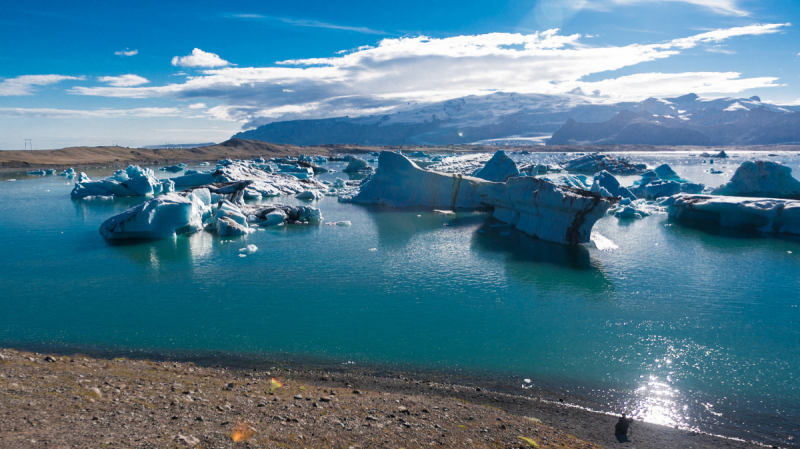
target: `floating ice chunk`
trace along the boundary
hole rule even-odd
[[[511,177],[504,183],[483,183],[478,186],[477,192],[485,203],[495,207],[494,217],[517,228],[521,231],[544,240],[570,244],[587,243],[589,240],[592,227],[616,201],[612,199],[603,198],[599,194],[582,190],[560,187],[541,179],[532,177]]]
[[[323,199],[325,195],[317,190],[307,190],[296,195],[296,199],[309,200],[318,200]]]
[[[512,176],[514,176],[520,173],[515,162],[506,155],[505,151],[499,149],[483,167],[473,173],[474,177],[494,182],[502,182]]]
[[[739,166],[730,181],[714,189],[711,193],[715,195],[732,196],[780,198],[800,199],[800,182],[792,176],[792,168],[770,161],[748,161]]]
[[[451,210],[442,210],[434,209],[433,212],[434,214],[449,215],[455,215],[455,212]]]
[[[287,218],[287,214],[282,210],[278,209],[265,215],[265,219],[260,223],[264,226],[276,226],[284,224]]]
[[[239,249],[239,252],[255,253],[258,249],[258,247],[257,246],[253,244],[249,244],[244,248]]]
[[[68,177],[74,177],[76,174],[74,168],[69,168],[58,174],[60,175],[57,176]]]
[[[344,188],[346,185],[344,180],[340,178],[337,177],[334,183],[333,182],[333,187],[339,189]]]
[[[33,171],[29,171],[28,170],[27,175],[32,175],[43,176],[47,174],[48,173],[44,170],[35,170]]]
[[[637,198],[626,188],[621,186],[617,179],[607,171],[603,170],[595,175],[593,184],[591,188],[591,192],[599,192],[606,197],[618,197],[627,198],[632,200]]]
[[[694,195],[688,195],[680,194],[667,199],[662,204],[668,206],[669,217],[679,222],[705,222],[731,228],[749,231],[756,231],[764,233],[782,233],[800,235],[800,201],[787,199],[736,197],[726,196]]]
[[[174,172],[179,172],[184,170],[185,165],[181,164],[177,164],[179,165],[174,165],[160,168],[161,171],[166,171],[176,173]]]
[[[620,203],[609,209],[608,213],[619,219],[633,219],[642,218],[657,213],[663,213],[666,209],[655,202],[643,200],[643,199],[632,201],[623,198]]]
[[[171,193],[148,201],[108,219],[100,227],[100,234],[107,239],[155,239],[172,237],[178,234],[196,232],[202,228],[202,210],[198,210],[193,200],[175,193]]]
[[[203,166],[208,166],[209,164],[210,163],[203,161],[205,162],[202,162],[198,165]]]
[[[329,222],[325,223],[326,225],[331,226],[351,226],[351,222],[349,221],[339,221],[335,222]]]
[[[91,180],[84,172],[80,172],[79,174],[76,182],[80,183],[84,183],[91,182]]]

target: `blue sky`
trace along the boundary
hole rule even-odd
[[[5,2],[0,5],[0,150],[21,149],[24,138],[34,139],[35,148],[113,144],[128,146],[166,143],[221,141],[247,126],[278,120],[381,113],[408,102],[429,102],[494,91],[579,94],[598,102],[673,96],[693,92],[706,96],[761,96],[763,100],[790,105],[800,100],[800,44],[797,31],[800,2],[732,0],[538,0],[514,2],[451,0],[372,2],[297,1],[293,2],[80,2]]]

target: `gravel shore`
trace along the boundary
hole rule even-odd
[[[261,371],[200,366],[191,363],[49,355],[0,348],[0,448],[87,448],[91,447],[138,448],[188,447],[201,448],[236,447],[289,448],[408,448],[439,447],[508,448],[594,448],[598,447],[651,448],[753,448],[752,444],[638,422],[634,423],[629,441],[619,441],[612,432],[617,418],[552,402],[504,394],[484,389],[405,378],[401,376],[385,377],[308,370],[276,369]],[[284,383],[278,389],[272,378]]]

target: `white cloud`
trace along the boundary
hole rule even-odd
[[[99,82],[107,83],[114,87],[127,87],[136,86],[148,83],[150,82],[147,79],[137,75],[131,74],[125,74],[127,75],[113,76],[108,76],[98,77]]]
[[[205,103],[197,103],[189,105],[189,109],[203,109],[207,107]]]
[[[195,48],[190,55],[181,57],[175,56],[171,62],[173,66],[186,67],[204,67],[209,68],[226,66],[231,65],[229,62],[222,59],[216,54],[208,52],[205,52],[198,48]]]
[[[0,82],[0,96],[9,96],[32,95],[36,86],[43,86],[57,83],[66,80],[82,80],[86,78],[78,77],[58,75],[24,75],[19,77],[5,79]]]
[[[114,54],[118,56],[128,56],[126,57],[137,55],[138,53],[138,49],[130,50],[127,48],[123,51],[115,51]]]
[[[282,17],[278,17],[256,14],[235,14],[227,17],[230,17],[241,19],[251,19],[272,20],[282,22],[289,25],[301,27],[305,27],[320,28],[356,32],[358,33],[384,35],[389,34],[384,31],[371,29],[366,27],[357,27],[333,24],[309,19],[295,19]]]
[[[664,2],[677,2],[690,4],[706,8],[713,12],[718,14],[743,17],[750,14],[738,6],[739,1],[735,0],[578,0],[578,4],[584,7],[592,9],[607,9],[611,6],[616,5],[623,5],[642,4]]]
[[[384,39],[376,47],[364,47],[335,57],[279,61],[275,67],[228,67],[202,71],[200,75],[187,78],[186,82],[149,87],[76,87],[71,90],[75,94],[133,98],[166,97],[186,99],[212,98],[220,104],[207,112],[218,118],[247,121],[257,117],[285,118],[324,117],[377,113],[407,102],[430,102],[495,91],[527,93],[565,93],[580,86],[585,93],[600,90],[602,95],[623,99],[633,99],[662,92],[666,95],[684,94],[692,91],[731,93],[751,88],[776,86],[774,78],[741,78],[738,73],[697,72],[669,74],[643,74],[588,83],[580,80],[587,76],[634,66],[646,62],[672,57],[699,45],[714,44],[736,37],[779,33],[790,24],[766,24],[717,30],[657,44],[616,46],[589,46],[582,43],[580,34],[560,35],[557,30],[525,34],[498,33],[443,38],[415,37]],[[626,90],[624,83],[643,86]],[[648,81],[651,93],[645,93]]]
[[[180,116],[182,111],[177,108],[150,108],[116,109],[80,110],[45,108],[0,108],[0,116],[19,117],[50,118],[120,118],[143,117],[157,117]]]

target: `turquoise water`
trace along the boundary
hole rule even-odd
[[[616,243],[617,249],[603,252],[591,245],[568,247],[536,240],[498,223],[487,212],[460,212],[452,218],[421,210],[397,210],[338,203],[334,197],[316,202],[327,221],[350,220],[353,226],[286,226],[232,239],[205,233],[164,241],[109,244],[97,233],[100,222],[142,200],[83,202],[68,199],[72,183],[57,177],[37,178],[18,174],[2,176],[0,184],[0,228],[3,232],[3,257],[0,263],[0,345],[73,346],[180,352],[209,351],[232,355],[299,356],[352,366],[388,366],[445,371],[498,378],[525,395],[523,379],[590,401],[598,410],[618,412],[626,408],[648,421],[785,445],[800,440],[800,385],[797,374],[800,357],[800,241],[673,225],[664,214],[624,223],[610,216],[599,221],[594,230]],[[701,158],[678,155],[638,155],[631,158],[651,164],[665,159],[684,176],[712,185],[727,181],[742,158],[722,164],[729,176],[708,174]],[[242,259],[238,250],[248,244],[258,245],[258,251]],[[781,159],[799,172],[797,156],[784,155]],[[526,161],[560,156],[528,155]],[[112,170],[94,170],[88,175],[98,177]],[[299,203],[285,196],[275,201]]]

